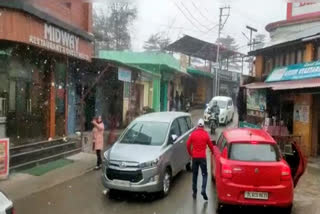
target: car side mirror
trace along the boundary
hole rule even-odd
[[[174,134],[173,133],[170,137],[170,144],[172,144],[177,140],[178,136]]]
[[[217,141],[213,140],[211,141],[213,146],[216,146],[216,142]]]

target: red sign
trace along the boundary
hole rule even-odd
[[[312,2],[294,2],[292,3],[288,3],[287,6],[287,19],[289,20],[297,18],[306,18],[318,15],[320,15],[320,3]]]
[[[0,179],[6,179],[8,177],[9,173],[9,139],[0,139]]]

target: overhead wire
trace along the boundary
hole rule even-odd
[[[202,17],[212,24],[218,24],[213,22],[206,16],[205,16],[199,8],[194,2],[193,0],[192,3],[193,7],[197,10]]]

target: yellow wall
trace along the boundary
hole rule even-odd
[[[260,80],[262,79],[262,77],[264,66],[264,59],[262,55],[258,55],[257,57],[256,55],[255,66],[255,74],[257,79]]]
[[[309,107],[309,119],[308,123],[304,123],[299,121],[294,120],[293,129],[293,135],[302,137],[301,143],[301,148],[305,155],[310,156],[311,154],[312,142],[311,144],[312,136],[312,107],[311,109],[312,103],[312,95],[310,94],[299,94],[295,96],[294,103],[297,104],[308,105]]]

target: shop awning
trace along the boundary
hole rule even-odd
[[[152,52],[141,52],[121,51],[99,51],[99,58],[103,59],[108,60],[119,62],[137,67],[154,72],[160,74],[160,71],[169,71],[187,75],[187,73],[180,65],[179,61],[175,59],[172,55],[164,53]]]
[[[190,66],[187,70],[188,73],[192,75],[200,76],[204,77],[213,78],[213,74],[212,74],[208,72],[204,71],[191,67]]]
[[[244,87],[248,89],[260,89],[269,88],[276,91],[279,90],[287,90],[300,89],[315,88],[320,87],[320,78],[314,78],[312,79],[296,80],[290,81],[274,82],[270,83],[264,82],[258,82],[245,85]]]

